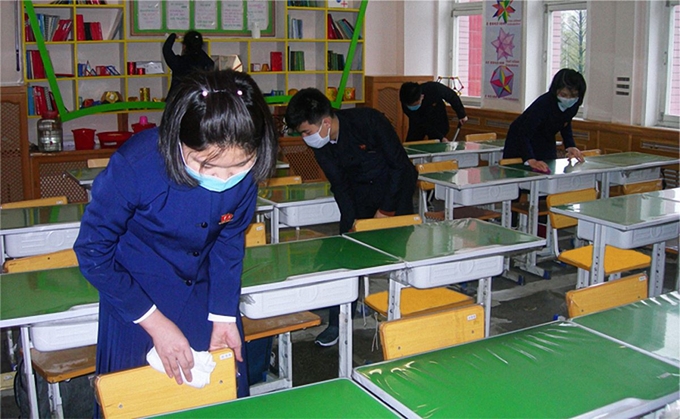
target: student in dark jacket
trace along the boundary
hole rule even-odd
[[[465,109],[457,93],[442,83],[434,82],[428,82],[421,84],[413,82],[405,82],[400,89],[400,100],[404,114],[409,118],[409,128],[406,141],[422,140],[426,136],[430,139],[439,139],[444,142],[448,142],[447,135],[449,128],[449,121],[444,101],[448,102],[456,114],[461,125],[467,121]]]
[[[583,102],[586,90],[586,81],[578,71],[564,68],[557,72],[553,78],[549,91],[540,96],[511,124],[506,137],[503,158],[514,158],[521,157],[525,163],[541,173],[549,170],[544,160],[555,159],[557,155],[555,135],[560,132],[568,158],[576,158],[579,162],[583,160],[580,150],[576,147],[573,137],[571,122]]]
[[[356,219],[377,218],[414,213],[413,199],[418,173],[407,155],[393,127],[383,114],[373,108],[356,108],[334,111],[328,98],[317,89],[309,88],[299,91],[289,102],[285,116],[286,126],[299,132],[307,145],[313,149],[317,161],[329,181],[341,214],[340,233],[348,233]],[[329,327],[317,337],[315,342],[322,346],[331,346],[338,342],[338,307],[333,307],[330,314]]]
[[[182,51],[181,55],[174,54],[173,46],[177,36],[175,33],[170,34],[163,45],[163,56],[166,63],[172,72],[172,76],[171,85],[168,94],[168,98],[173,90],[182,79],[196,70],[201,70],[208,71],[214,69],[214,62],[206,53],[203,49],[203,39],[201,34],[196,31],[187,31],[182,40]]]

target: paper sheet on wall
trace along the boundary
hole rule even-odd
[[[217,29],[217,4],[214,0],[202,1],[194,1],[194,28],[197,30],[213,30]]]
[[[519,83],[521,79],[520,73],[521,69],[523,14],[523,2],[511,0],[487,1],[486,13],[484,21],[484,26],[486,43],[484,57],[483,93],[485,99],[518,102],[520,97],[521,87]]]
[[[256,24],[261,29],[267,28],[269,25],[269,16],[267,12],[267,0],[247,0],[247,14],[248,28],[252,28]]]
[[[243,18],[244,12],[243,1],[239,0],[223,0],[222,2],[221,13],[222,29],[227,30],[243,30]]]
[[[137,14],[138,26],[140,30],[156,30],[161,29],[161,10],[159,1],[138,1],[135,3],[137,6]]]
[[[166,23],[168,30],[188,30],[190,27],[190,22],[189,1],[185,0],[183,1],[168,1],[166,8],[167,15],[166,18]]]

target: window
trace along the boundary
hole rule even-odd
[[[483,35],[482,8],[482,0],[459,0],[453,4],[452,17],[452,44],[451,63],[452,75],[458,77],[464,87],[461,92],[461,96],[466,104],[475,104],[479,105],[481,96],[482,60],[483,55],[482,46]]]
[[[668,30],[667,42],[665,46],[664,56],[665,74],[665,88],[662,97],[662,109],[661,122],[663,125],[672,126],[677,128],[680,120],[680,1],[669,1],[666,8],[668,13],[666,23]]]
[[[586,35],[587,17],[586,2],[575,2],[546,2],[546,37],[547,42],[546,49],[546,91],[549,86],[554,75],[562,68],[569,68],[577,71],[585,75],[587,43]]]

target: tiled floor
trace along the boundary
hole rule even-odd
[[[526,284],[522,286],[503,278],[494,278],[492,287],[491,336],[551,321],[557,316],[567,316],[564,298],[566,291],[575,288],[576,273],[574,268],[563,266],[553,262],[543,262],[541,266],[552,271],[552,279],[546,280],[530,275],[526,276]],[[325,325],[293,333],[293,379],[296,386],[337,377],[338,365],[338,356],[337,347],[323,348],[314,345],[313,340],[325,327]],[[382,354],[376,339],[376,320],[370,315],[365,317],[358,315],[354,318],[353,347],[353,363],[356,366],[382,361]],[[1,418],[17,418],[20,414],[10,390],[2,393]],[[674,287],[678,266],[676,256],[667,256],[665,290],[669,290]],[[387,286],[387,280],[383,278],[371,278],[371,291],[383,289]],[[335,226],[326,226],[320,230],[334,234]],[[474,295],[474,281],[464,291]],[[326,319],[328,310],[318,310],[319,314]]]

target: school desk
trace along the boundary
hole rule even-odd
[[[586,160],[592,162],[609,165],[621,169],[610,173],[605,173],[605,178],[603,178],[603,197],[608,197],[609,188],[607,186],[611,184],[625,184],[660,179],[660,168],[664,166],[680,164],[680,159],[646,153],[636,152],[623,152],[587,157]]]
[[[476,219],[460,219],[440,222],[345,234],[347,237],[390,255],[397,257],[405,262],[405,269],[391,275],[389,281],[389,301],[388,320],[400,318],[400,296],[402,287],[431,288],[475,280],[479,281],[477,292],[477,302],[485,307],[485,335],[489,333],[491,293],[491,280],[493,276],[500,275],[504,268],[504,255],[511,253],[524,251],[545,245],[544,239]]]
[[[285,390],[226,402],[209,406],[177,412],[158,416],[165,418],[269,418],[340,418],[398,418],[397,414],[356,383],[348,379],[339,378]]]
[[[479,166],[479,154],[486,154],[498,151],[498,146],[487,145],[483,142],[475,142],[455,141],[457,142],[421,144],[409,145],[408,148],[415,151],[428,154],[427,161],[457,160],[460,168]]]
[[[680,202],[680,188],[674,188],[672,189],[666,189],[659,191],[649,192],[643,194],[646,196],[655,197]]]
[[[550,211],[578,219],[577,236],[593,242],[593,253],[589,284],[578,284],[582,286],[596,284],[604,282],[604,271],[603,267],[605,244],[625,249],[630,249],[649,245],[653,245],[652,260],[649,285],[649,296],[661,295],[664,280],[665,260],[665,241],[677,238],[680,233],[680,202],[647,196],[643,194],[633,194],[555,207]]]
[[[8,257],[14,258],[46,253],[71,248],[77,237],[81,219],[87,204],[67,204],[41,207],[6,209],[0,210],[0,265]]]
[[[526,418],[597,417],[608,414],[612,417],[634,417],[660,408],[680,397],[679,368],[567,322],[557,322],[521,330],[422,354],[355,368],[353,378],[388,405],[406,417],[451,418]]]
[[[611,309],[574,318],[571,321],[588,329],[647,352],[680,366],[680,295],[677,290],[668,293]]]
[[[292,227],[297,228],[305,226],[337,222],[340,220],[340,212],[334,197],[331,191],[329,182],[316,182],[291,185],[260,188],[258,194],[262,200],[273,205],[274,209],[271,214],[272,236],[271,243],[279,243],[279,227]]]
[[[495,150],[488,153],[488,155],[482,155],[482,160],[488,160],[489,165],[498,165],[503,154],[505,143],[505,139],[503,138],[501,139],[489,140],[481,141],[484,145],[492,146],[496,148]]]
[[[404,263],[399,259],[342,236],[330,236],[247,248],[243,262],[241,312],[251,318],[261,318],[340,305],[339,376],[350,377],[352,362],[351,303],[358,298],[358,276],[388,272],[404,268]]]
[[[37,417],[38,411],[36,388],[31,359],[31,351],[26,349],[31,347],[29,332],[29,325],[50,321],[74,319],[81,317],[96,315],[98,311],[98,292],[82,275],[77,267],[7,274],[0,274],[0,328],[13,327],[20,327],[20,337],[22,345],[24,361],[23,372],[26,378],[25,382],[28,387],[27,391],[31,415],[31,419]]]

